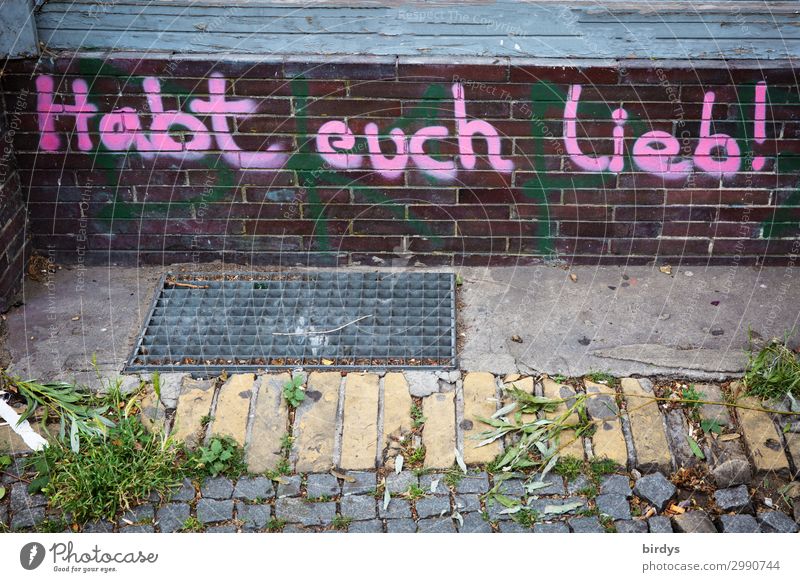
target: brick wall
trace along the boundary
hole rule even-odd
[[[0,168],[0,313],[6,311],[20,289],[24,270],[25,232],[26,214],[20,186],[19,176],[16,169],[13,147],[14,132],[19,120],[13,116],[13,109],[6,114],[0,104]]]
[[[29,209],[34,246],[54,245],[60,261],[101,260],[159,262],[223,259],[242,263],[321,264],[523,264],[552,259],[588,263],[786,264],[800,249],[800,99],[793,69],[785,67],[660,68],[657,63],[582,68],[511,65],[453,65],[388,62],[334,64],[74,58],[10,64],[2,79],[7,109],[17,102],[20,92],[31,92],[14,141]]]

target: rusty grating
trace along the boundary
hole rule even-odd
[[[379,368],[451,368],[456,366],[455,276],[451,273],[411,272],[305,272],[301,273],[243,273],[219,275],[199,274],[165,274],[158,286],[149,312],[126,366],[126,372],[163,370],[193,372],[248,371],[293,367],[358,369]]]

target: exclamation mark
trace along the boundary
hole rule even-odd
[[[765,124],[766,112],[766,99],[767,87],[765,82],[759,82],[755,89],[754,135],[756,144],[763,144],[766,139],[766,128]],[[752,163],[752,167],[754,171],[759,171],[763,169],[766,159],[761,156],[754,156]]]

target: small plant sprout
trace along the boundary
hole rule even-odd
[[[302,375],[298,374],[294,374],[291,379],[284,384],[283,389],[283,394],[285,399],[292,408],[297,408],[306,398],[305,390],[303,384],[304,379]]]
[[[411,408],[410,413],[412,420],[412,424],[415,429],[420,427],[424,425],[426,419],[423,414],[422,408],[416,404],[412,404]]]
[[[229,474],[234,475],[243,472],[243,452],[236,442],[229,438],[213,437],[208,447],[201,447],[195,454],[193,458],[195,468],[202,474],[215,477],[221,474]]]

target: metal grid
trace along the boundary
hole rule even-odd
[[[238,371],[297,367],[310,368],[450,368],[456,366],[455,277],[451,273],[311,272],[290,274],[268,273],[243,273],[222,275],[168,274],[163,277],[126,367],[126,371],[172,370],[193,372]]]

